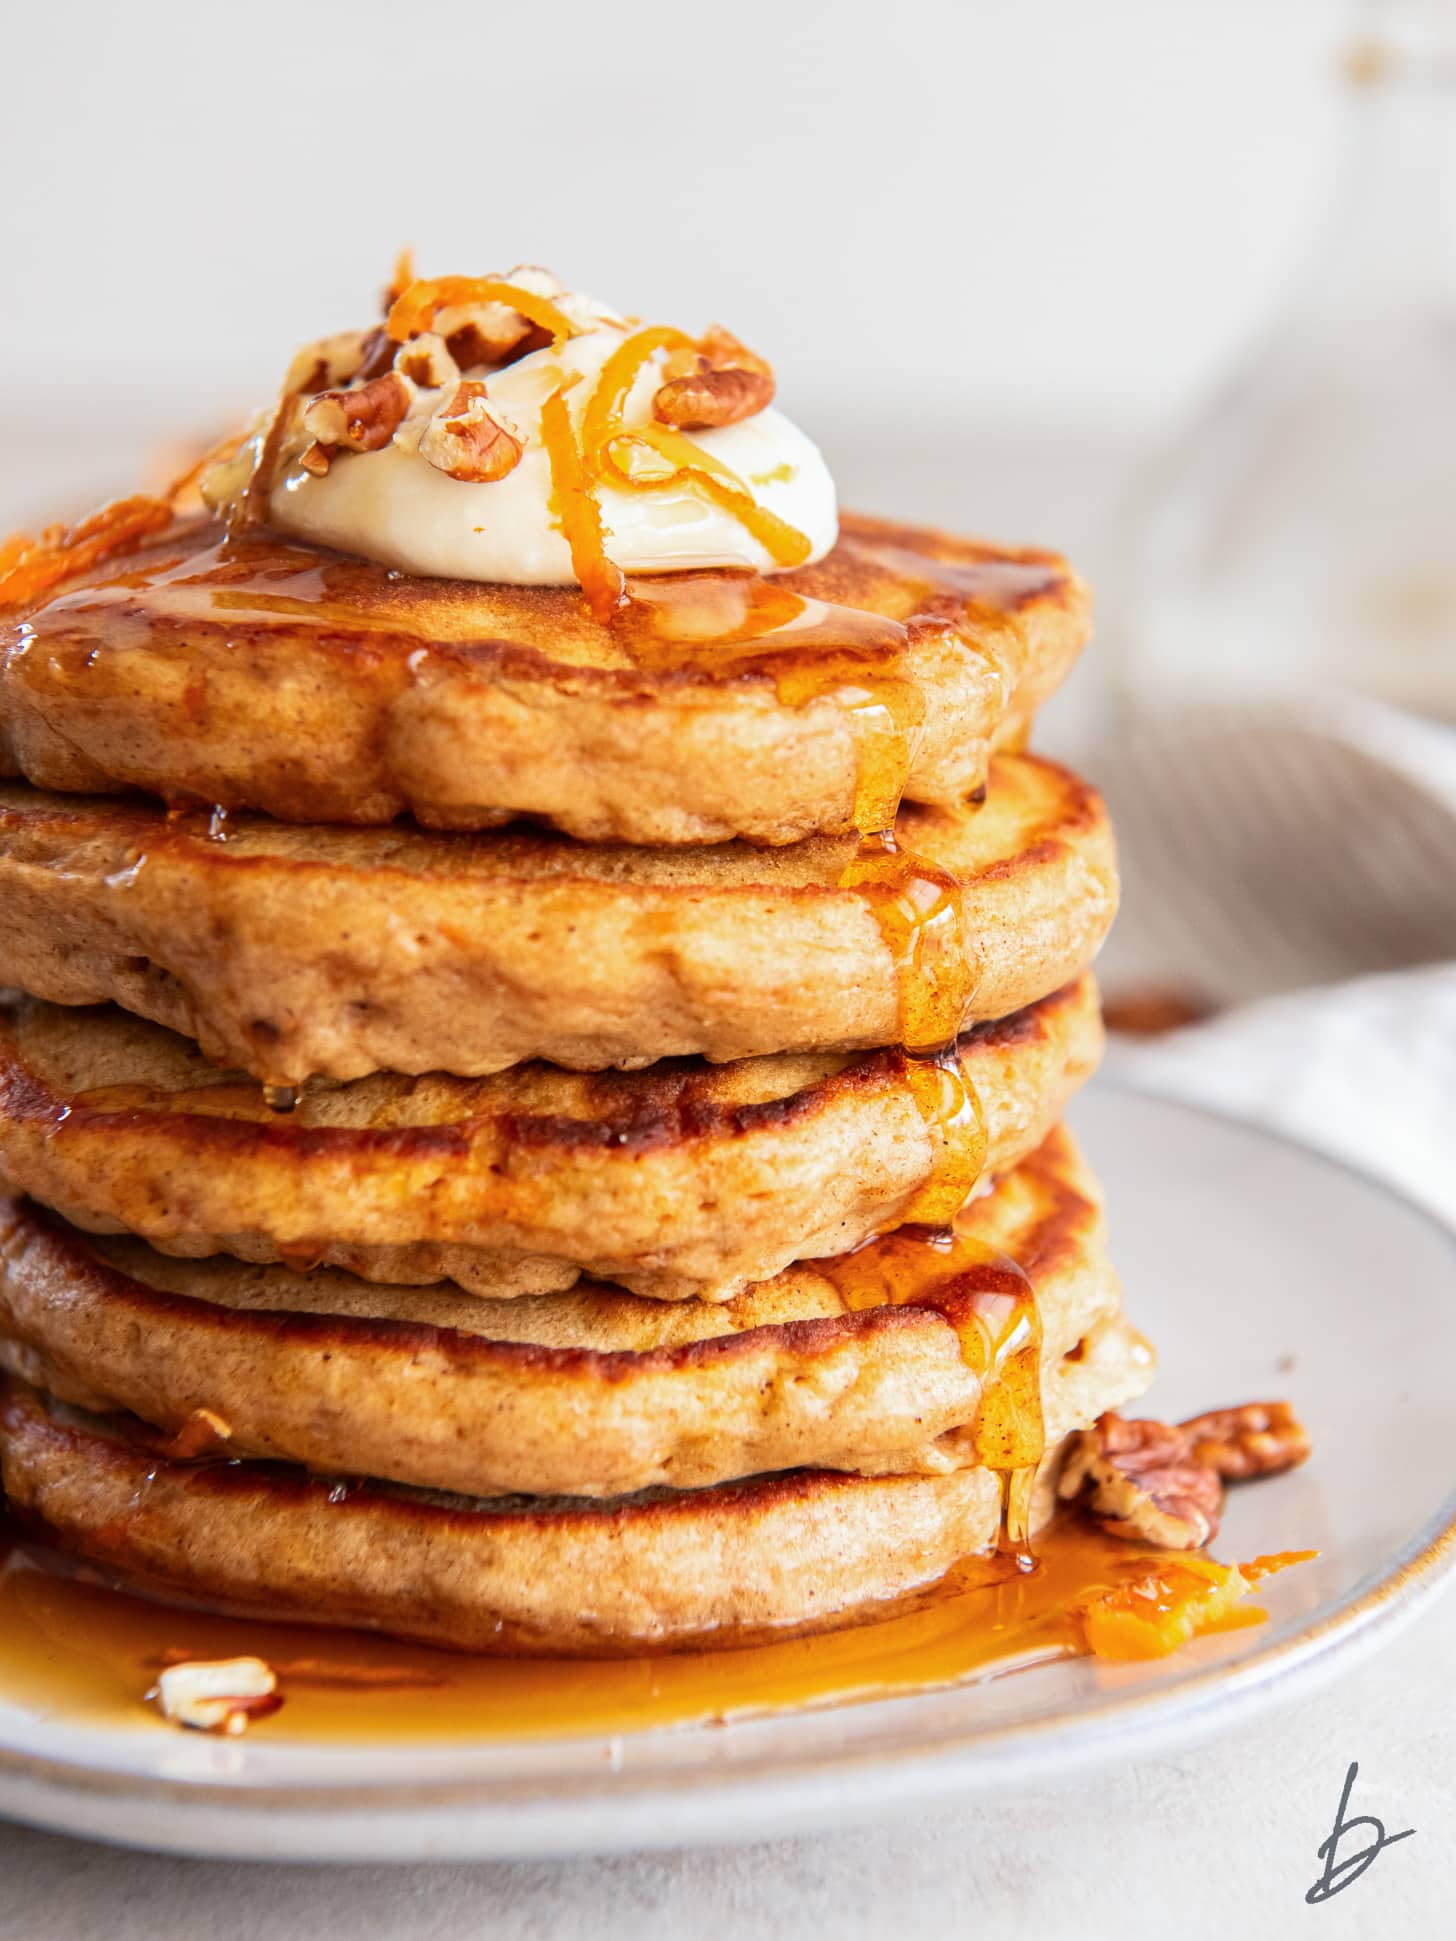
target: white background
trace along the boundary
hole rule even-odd
[[[372,0],[110,5],[12,7],[5,23],[0,361],[12,439],[41,419],[56,441],[138,425],[190,429],[272,390],[295,342],[367,317],[399,243],[413,241],[423,273],[478,272],[531,258],[624,308],[694,326],[719,317],[776,362],[786,403],[822,435],[913,408],[920,428],[948,415],[980,421],[1165,421],[1197,398],[1265,316],[1308,244],[1328,175],[1339,86],[1333,53],[1348,15],[1338,0],[892,0],[742,0],[706,7],[677,0],[439,0],[411,7]]]

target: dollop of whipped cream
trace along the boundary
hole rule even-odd
[[[709,568],[747,568],[770,574],[820,559],[838,538],[833,478],[813,441],[769,402],[774,386],[768,366],[720,330],[698,340],[643,327],[533,269],[517,269],[499,283],[535,300],[542,324],[464,278],[396,286],[386,328],[325,339],[297,354],[278,407],[259,418],[243,448],[203,478],[203,496],[225,514],[251,501],[253,514],[286,533],[420,575],[527,585],[579,583],[600,595],[600,572],[642,574]],[[683,374],[708,374],[707,401],[667,402]]]

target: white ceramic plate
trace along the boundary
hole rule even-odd
[[[1315,1436],[1316,1459],[1295,1475],[1234,1494],[1218,1548],[1227,1557],[1319,1546],[1321,1559],[1261,1587],[1268,1625],[1205,1640],[1164,1664],[1055,1663],[956,1690],[722,1726],[550,1743],[360,1748],[218,1741],[150,1724],[100,1733],[0,1701],[0,1812],[37,1824],[146,1847],[202,1854],[383,1860],[603,1850],[777,1835],[884,1813],[926,1796],[1037,1784],[1077,1766],[1186,1742],[1337,1669],[1419,1606],[1456,1561],[1456,1479],[1452,1475],[1450,1369],[1456,1365],[1456,1242],[1442,1227],[1376,1185],[1275,1137],[1177,1105],[1096,1086],[1073,1115],[1108,1192],[1114,1244],[1132,1314],[1158,1344],[1163,1369],[1149,1407],[1172,1416],[1273,1393],[1291,1395]]]

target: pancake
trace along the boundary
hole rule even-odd
[[[1005,1021],[974,1027],[958,1044],[960,1071],[974,1105],[968,1145],[919,1103],[921,1073],[899,1052],[767,1058],[714,1067],[692,1060],[630,1073],[583,1076],[536,1063],[479,1080],[382,1074],[344,1084],[315,1080],[290,1114],[271,1113],[256,1081],[211,1067],[189,1041],[111,1006],[70,1008],[25,1000],[0,1007],[0,1177],[90,1232],[132,1231],[168,1254],[334,1265],[373,1280],[417,1285],[447,1278],[493,1299],[566,1287],[584,1270],[659,1299],[725,1299],[802,1257],[842,1252],[946,1190],[952,1207],[981,1173],[1002,1174],[1040,1144],[1101,1055],[1102,1037],[1096,988],[1090,976]]]
[[[983,1458],[1004,1420],[1034,1419],[1036,1369],[1055,1364],[1119,1307],[1118,1282],[1108,1262],[1097,1186],[1063,1131],[959,1215],[960,1256],[947,1261],[913,1231],[873,1244],[849,1262],[802,1263],[722,1304],[660,1304],[590,1281],[567,1293],[489,1302],[453,1289],[390,1290],[326,1268],[306,1275],[219,1259],[195,1264],[166,1258],[137,1241],[84,1236],[26,1202],[0,1202],[0,1360],[79,1406],[127,1409],[172,1436],[204,1409],[231,1429],[230,1453],[285,1458],[325,1473],[363,1473],[476,1495],[507,1491],[603,1496],[663,1483],[685,1488],[796,1465],[942,1472]],[[982,1419],[982,1404],[999,1382],[1001,1399]],[[986,1374],[970,1367],[961,1331]]]
[[[313,1479],[300,1469],[249,1462],[188,1464],[158,1456],[153,1441],[129,1419],[78,1414],[15,1381],[0,1388],[0,1473],[14,1513],[43,1540],[132,1587],[267,1619],[370,1628],[480,1653],[606,1656],[817,1629],[875,1615],[877,1608],[935,1582],[961,1559],[991,1549],[999,1533],[1001,1476],[982,1467],[936,1476],[864,1477],[806,1469],[698,1491],[650,1491],[594,1503],[575,1498],[474,1498]],[[1090,1336],[1080,1361],[1062,1363],[1048,1386],[1048,1417],[1054,1439],[1032,1499],[1033,1528],[1050,1517],[1060,1439],[1146,1387],[1151,1358],[1126,1322],[1111,1321]]]
[[[450,834],[295,826],[249,817],[212,841],[207,823],[131,803],[49,795],[0,784],[0,982],[63,1005],[113,1001],[197,1040],[209,1058],[278,1085],[386,1071],[480,1075],[535,1057],[586,1070],[699,1053],[717,1061],[777,1052],[873,1048],[905,1039],[906,978],[934,994],[941,1042],[972,1022],[1003,1017],[1055,991],[1085,969],[1112,920],[1117,891],[1111,834],[1099,796],[1063,768],[1028,756],[998,756],[981,810],[903,807],[896,832],[910,856],[878,858],[894,878],[853,887],[858,849],[854,838],[817,838],[773,851],[736,844],[692,850],[579,845],[546,833]]]
[[[846,518],[838,547],[819,565],[767,579],[744,573],[692,573],[637,580],[624,618],[597,622],[577,589],[503,586],[418,578],[267,535],[219,546],[220,528],[193,517],[146,545],[79,575],[0,633],[0,771],[67,793],[140,789],[172,803],[257,809],[287,821],[383,824],[408,811],[427,826],[480,830],[526,814],[586,840],[678,845],[740,838],[771,844],[887,823],[900,796],[952,806],[983,784],[991,748],[1023,740],[1035,711],[1067,673],[1089,630],[1087,589],[1055,553],[1000,549],[876,520]]]

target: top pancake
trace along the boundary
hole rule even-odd
[[[745,839],[766,845],[890,824],[898,798],[951,806],[983,786],[991,749],[1023,741],[1033,714],[1066,674],[1089,631],[1087,589],[1057,554],[980,545],[928,530],[847,517],[836,548],[819,564],[775,577],[708,571],[635,579],[622,617],[596,621],[576,588],[510,587],[414,577],[269,535],[225,543],[213,521],[182,519],[162,538],[83,573],[0,631],[0,771],[67,793],[139,789],[175,804],[257,809],[288,821],[381,824],[409,811],[425,825],[469,831],[529,815],[581,839],[670,845]]]

